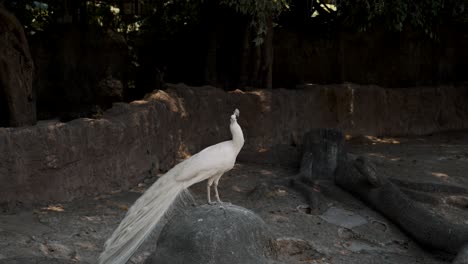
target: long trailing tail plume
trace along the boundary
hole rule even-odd
[[[230,128],[232,136],[232,140],[222,142],[208,147],[177,165],[160,178],[139,198],[129,210],[125,217],[109,239],[105,242],[105,249],[101,254],[99,258],[99,264],[125,264],[132,255],[151,233],[160,220],[169,210],[179,196],[189,187],[193,184],[204,180],[208,180],[207,191],[208,202],[210,203],[210,186],[214,184],[217,200],[221,202],[218,195],[217,185],[220,178],[225,172],[233,168],[236,158],[244,143],[244,139],[241,127],[237,124],[237,119],[240,111],[236,109],[230,120]]]
[[[127,213],[125,217],[109,239],[105,242],[105,249],[101,254],[99,258],[99,264],[121,264],[126,263],[133,254],[143,242],[151,233],[159,221],[166,213],[177,198],[181,192],[185,190],[185,186],[179,183],[174,179],[174,175],[179,170],[180,166],[176,166],[155,182],[132,206]]]

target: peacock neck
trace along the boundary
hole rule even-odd
[[[232,136],[232,141],[239,152],[244,143],[244,138],[243,133],[241,128],[237,122],[232,122],[230,126],[230,128]]]

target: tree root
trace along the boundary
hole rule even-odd
[[[336,173],[335,179],[335,183],[344,189],[350,192],[381,213],[398,225],[419,243],[428,247],[455,254],[460,253],[463,258],[462,248],[468,244],[468,226],[451,223],[446,219],[425,209],[418,203],[410,199],[397,187],[389,180],[377,173],[375,166],[368,160],[364,157],[360,157],[355,160],[346,160],[341,163]]]
[[[390,181],[395,184],[401,187],[418,191],[426,192],[439,193],[464,194],[468,194],[468,189],[464,188],[465,187],[432,182],[415,182],[392,178]]]
[[[324,194],[334,196],[335,189],[329,186],[337,185],[387,217],[401,228],[419,243],[427,247],[453,254],[458,254],[453,264],[468,264],[468,226],[454,223],[427,209],[417,201],[434,205],[440,204],[443,200],[433,194],[444,193],[464,195],[468,194],[468,190],[464,187],[439,183],[417,182],[395,179],[388,179],[380,174],[374,164],[364,157],[357,157],[353,155],[346,155],[344,149],[343,135],[335,130],[319,129],[306,134],[304,141],[304,153],[302,159],[300,171],[295,180],[291,181],[294,187],[303,193],[310,204],[312,211],[322,212],[323,206]],[[445,198],[445,203],[462,208],[468,208],[468,197],[459,196],[450,198]]]
[[[411,199],[416,201],[418,202],[425,203],[433,205],[437,205],[441,204],[441,200],[438,198],[433,196],[433,195],[422,192],[404,188],[400,188],[401,191],[407,196]]]
[[[311,185],[307,184],[300,180],[291,180],[290,185],[304,195],[309,206],[311,210],[309,214],[317,215],[321,214],[328,209],[325,198],[322,193],[323,188],[318,181]]]

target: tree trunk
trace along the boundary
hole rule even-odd
[[[206,83],[215,87],[217,84],[217,34],[216,29],[212,29],[209,33],[208,40],[208,49],[206,57],[205,78]]]
[[[244,25],[243,26],[243,37],[241,54],[240,59],[240,67],[239,86],[241,87],[245,87],[249,85],[250,74],[249,59],[251,51],[251,32],[250,27],[248,22],[246,21]]]
[[[250,83],[252,83],[252,87],[253,86],[257,88],[263,88],[262,85],[261,69],[262,67],[262,45],[259,46],[255,46],[253,57],[253,62],[254,68],[252,72]]]
[[[334,176],[338,163],[342,159],[344,152],[344,137],[341,131],[332,129],[317,129],[309,132],[304,136],[303,153],[300,170],[296,180],[292,181],[293,186],[305,195],[311,209],[311,214],[320,214],[327,210],[323,194],[330,194],[334,192],[333,188],[334,182]]]
[[[271,14],[268,18],[267,23],[267,33],[266,33],[264,42],[263,47],[263,61],[261,79],[262,77],[262,87],[264,87],[268,89],[272,89],[272,78],[273,56],[273,18]]]
[[[399,226],[419,243],[433,249],[437,249],[451,253],[458,254],[453,264],[468,264],[468,226],[454,223],[440,216],[435,214],[408,197],[406,193],[412,194],[409,189],[432,192],[441,192],[468,193],[466,189],[460,187],[448,185],[425,183],[414,183],[398,180],[391,180],[380,174],[374,164],[365,157],[356,157],[352,155],[347,155],[344,148],[344,139],[341,132],[328,129],[319,129],[307,133],[304,140],[304,152],[298,179],[293,181],[293,185],[305,194],[312,210],[321,213],[322,197],[322,192],[330,193],[331,187],[329,183],[333,183],[357,197],[392,221]],[[426,201],[427,196],[417,196],[418,200]],[[397,185],[407,189],[402,191]]]
[[[22,26],[13,14],[10,13],[0,4],[0,96],[4,96],[2,102],[6,103],[6,107],[2,107],[2,110],[7,112],[0,115],[4,117],[3,125],[16,126],[34,125],[36,122],[36,108],[35,97],[32,86],[33,74],[33,63],[29,49],[28,43]]]
[[[301,168],[300,175],[302,179],[308,182],[312,182],[316,180],[323,180],[334,181],[334,176],[339,160],[344,156],[344,137],[341,131],[334,129],[316,129],[309,132],[304,136],[303,153],[303,158],[301,164]]]
[[[221,28],[222,27],[218,24],[222,22],[218,15],[218,4],[213,1],[207,1],[204,6],[203,13],[204,22],[206,30],[207,44],[207,51],[205,59],[204,81],[208,84],[213,86],[217,86],[218,82],[218,44],[219,33]]]
[[[337,52],[339,67],[339,78],[342,83],[346,81],[346,72],[345,63],[345,51],[344,38],[345,34],[341,32],[342,33],[338,34],[338,44],[339,48]]]
[[[353,194],[384,215],[398,225],[410,235],[418,242],[428,247],[445,251],[451,253],[459,254],[458,259],[462,259],[466,257],[466,252],[468,245],[468,226],[459,224],[455,224],[438,215],[433,214],[417,203],[407,197],[401,190],[385,177],[379,174],[375,166],[366,157],[359,157],[356,159],[343,160],[339,165],[335,177],[335,183],[344,189]],[[453,262],[456,263],[467,263],[465,262]]]
[[[266,88],[271,89],[273,85],[273,80],[272,76],[273,68],[273,17],[269,16],[267,23],[267,32],[264,37],[262,45],[255,46],[254,41],[256,34],[250,26],[249,22],[245,22],[241,53],[240,57],[239,84],[241,87],[250,86],[257,88]]]

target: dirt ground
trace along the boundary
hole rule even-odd
[[[279,263],[332,263],[336,264],[397,263],[405,264],[416,263],[438,264],[450,263],[451,257],[442,253],[422,249],[390,222],[345,192],[337,188],[337,194],[324,200],[326,210],[320,214],[313,214],[301,194],[290,186],[290,181],[298,169],[251,163],[241,163],[221,178],[219,189],[222,200],[250,209],[257,213],[270,226],[280,245],[284,245],[279,254]],[[45,205],[30,209],[20,208],[11,211],[5,210],[0,213],[0,264],[57,263],[94,263],[105,241],[116,227],[128,208],[155,179],[151,177],[131,191],[86,198],[67,203]],[[463,132],[454,132],[422,137],[390,138],[361,137],[348,139],[348,152],[355,154],[366,154],[374,160],[380,172],[391,178],[417,182],[433,182],[468,187],[468,177],[464,175],[468,168],[468,134]],[[435,199],[421,201],[428,208],[449,218],[455,222],[468,224],[468,197],[443,193],[427,193]],[[142,263],[154,248],[156,238],[152,236],[131,259],[131,263]],[[205,203],[206,186],[204,182],[190,188],[198,203]]]

